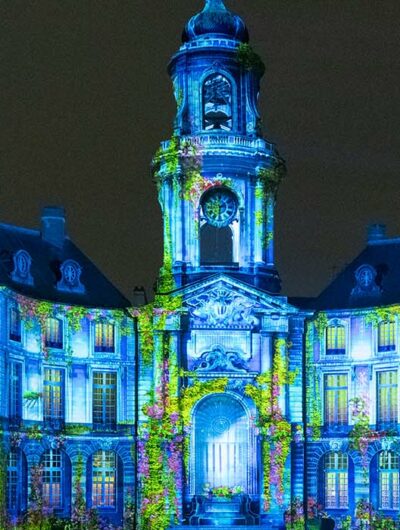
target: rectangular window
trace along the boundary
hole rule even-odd
[[[115,352],[114,339],[114,325],[110,323],[104,322],[99,322],[95,324],[95,343],[94,352]]]
[[[379,454],[379,509],[399,510],[399,456],[393,452],[389,451],[384,451]]]
[[[9,368],[9,416],[10,420],[18,421],[22,419],[22,365],[19,363],[11,362]]]
[[[17,342],[21,342],[21,319],[19,310],[16,308],[11,308],[10,311],[10,321],[9,336],[10,340]]]
[[[396,347],[395,334],[395,321],[384,321],[379,324],[378,329],[378,352],[382,352],[395,351]]]
[[[92,507],[106,507],[110,508],[116,506],[116,456],[114,452],[101,450],[93,454],[92,483]]]
[[[347,374],[327,374],[325,377],[325,423],[329,425],[343,425],[348,423],[348,399]]]
[[[382,371],[377,373],[377,423],[380,425],[385,424],[389,424],[391,425],[397,423],[398,397],[398,378],[397,371],[391,370],[393,371]]]
[[[326,330],[326,355],[343,355],[346,353],[345,332],[345,327],[341,325],[336,325],[332,326],[328,326]]]
[[[348,458],[346,454],[340,453],[328,453],[325,457],[325,508],[338,509],[344,509],[348,507]]]
[[[47,347],[61,349],[63,348],[63,330],[62,321],[57,318],[48,318],[46,322],[45,339],[45,346]]]
[[[99,430],[115,430],[116,425],[117,413],[116,397],[117,395],[117,377],[116,373],[110,372],[93,372],[93,428]]]
[[[44,371],[43,396],[44,417],[44,421],[47,422],[60,421],[64,419],[64,371],[59,369],[45,368]]]

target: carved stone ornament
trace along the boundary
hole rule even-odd
[[[14,265],[14,269],[11,274],[12,280],[16,282],[28,285],[33,285],[33,278],[30,271],[32,261],[31,257],[28,252],[24,250],[20,250],[14,254],[13,259]]]
[[[342,450],[343,443],[342,440],[334,439],[329,441],[329,447],[331,451],[337,452]]]
[[[355,271],[356,286],[352,289],[351,296],[359,297],[366,296],[372,296],[376,295],[380,293],[380,289],[375,280],[377,275],[375,268],[367,264],[363,264]]]
[[[85,290],[83,285],[81,284],[80,279],[82,269],[78,263],[73,260],[69,259],[64,261],[60,267],[61,277],[60,281],[57,284],[57,289],[63,291],[73,292],[78,293],[84,293]]]
[[[247,372],[248,370],[245,361],[237,352],[231,351],[226,352],[221,346],[214,346],[211,351],[204,352],[196,362],[193,367],[194,371],[203,372]]]
[[[388,438],[384,438],[381,440],[381,444],[382,450],[387,451],[391,450],[393,445],[393,441]]]
[[[194,327],[204,327],[246,329],[251,328],[258,324],[259,320],[254,314],[254,310],[259,307],[257,303],[232,290],[222,285],[201,294],[187,302]]]

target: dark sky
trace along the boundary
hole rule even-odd
[[[184,22],[203,6],[203,0],[1,0],[0,5],[0,178],[0,221],[38,228],[41,206],[61,203],[67,210],[68,234],[129,298],[134,285],[152,286],[161,260],[161,218],[149,169],[150,162],[160,140],[170,137],[174,108],[166,64],[179,45]],[[363,248],[367,223],[379,221],[387,224],[389,235],[400,234],[400,132],[399,92],[400,76],[400,0],[226,0],[229,7],[245,17],[253,45],[267,65],[262,87],[261,110],[268,140],[276,142],[288,165],[288,177],[280,189],[277,211],[277,262],[283,281],[283,294],[316,295],[332,277],[334,267],[341,268]]]

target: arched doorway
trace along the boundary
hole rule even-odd
[[[254,466],[250,465],[250,454],[252,453],[254,459],[254,450],[250,450],[250,432],[249,415],[240,401],[231,394],[213,394],[205,398],[198,404],[194,412],[194,433],[192,441],[191,490],[192,494],[203,494],[206,483],[211,488],[221,486],[233,487],[240,486],[245,493],[253,493],[249,488],[249,470]]]
[[[232,264],[233,260],[233,236],[230,226],[218,227],[212,226],[208,224],[204,224],[201,228],[200,237],[200,247],[201,265],[221,264]]]

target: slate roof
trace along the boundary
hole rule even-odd
[[[63,304],[114,309],[128,307],[130,303],[102,273],[85,254],[83,254],[69,238],[65,237],[62,246],[57,246],[43,240],[40,231],[0,223],[0,285],[8,287],[14,291],[29,297],[42,300],[46,300]],[[60,278],[60,264],[68,259],[74,260],[82,267],[81,282],[86,289],[83,293],[61,291],[57,289],[57,282]],[[11,280],[11,273],[14,268],[13,255],[20,250],[26,250],[32,258],[31,273],[33,280],[33,285],[25,285]]]
[[[332,309],[348,309],[390,305],[400,303],[400,237],[391,239],[383,239],[369,242],[367,247],[337,276],[317,298],[298,300],[300,306],[313,308],[317,310]],[[359,295],[351,291],[357,286],[355,273],[361,265],[369,265],[375,268],[377,275],[373,286],[375,293]],[[296,305],[294,299],[289,300]]]

